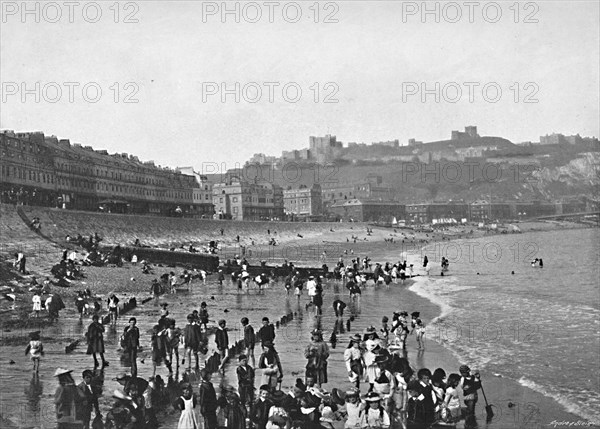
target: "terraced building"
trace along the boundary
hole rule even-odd
[[[0,195],[2,202],[19,203],[82,210],[194,217],[203,214],[213,214],[212,201],[200,201],[196,198],[202,185],[195,175],[185,174],[178,170],[155,165],[153,161],[142,162],[135,156],[124,153],[109,154],[106,150],[95,150],[89,146],[84,146],[38,132],[17,133],[4,129],[0,134]]]

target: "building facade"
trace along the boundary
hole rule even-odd
[[[194,188],[192,194],[192,211],[193,217],[208,218],[213,218],[214,213],[213,196],[213,183],[207,179],[208,177],[197,172],[191,167],[182,167],[176,169],[184,174],[192,176],[195,178],[198,187]]]
[[[213,202],[215,213],[215,217],[236,220],[282,220],[284,216],[284,201],[282,188],[269,182],[257,183],[252,183],[245,181],[237,175],[231,175],[229,173],[224,182],[213,184]]]
[[[375,175],[370,175],[365,179],[357,182],[349,183],[328,183],[322,187],[322,198],[324,211],[334,204],[340,202],[352,199],[391,201],[395,200],[396,192],[394,188],[384,185],[381,176]]]
[[[0,189],[3,201],[52,206],[69,209],[164,215],[174,215],[178,206],[185,216],[192,216],[194,211],[193,193],[199,186],[194,176],[186,175],[173,169],[156,166],[153,161],[141,162],[136,156],[125,154],[109,154],[104,150],[95,150],[89,146],[84,146],[38,132],[17,133],[3,130],[0,134]]]
[[[284,205],[285,212],[288,218],[292,220],[300,220],[310,218],[317,218],[323,214],[322,199],[322,192],[320,184],[314,184],[312,187],[300,186],[300,188],[294,189],[288,189],[283,191]]]
[[[344,221],[365,222],[370,222],[391,223],[394,218],[399,219],[404,219],[405,215],[405,206],[397,202],[389,201],[377,201],[356,198],[337,202],[331,206],[330,211],[338,218]]]

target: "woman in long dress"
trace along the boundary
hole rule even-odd
[[[95,313],[92,318],[92,322],[89,326],[86,334],[88,347],[87,350],[87,354],[92,354],[94,361],[94,366],[98,368],[99,364],[96,356],[97,352],[101,358],[103,367],[108,365],[108,363],[105,359],[104,354],[105,350],[103,337],[105,330],[104,326],[99,322],[99,316]]]
[[[174,404],[174,408],[181,410],[180,418],[178,424],[177,429],[201,429],[202,427],[199,422],[198,416],[195,411],[196,403],[196,399],[193,394],[193,390],[190,384],[187,383],[182,386],[183,391],[183,395],[176,400]]]
[[[365,376],[367,381],[372,389],[377,376],[376,371],[378,367],[377,363],[374,362],[377,354],[377,350],[381,349],[378,336],[375,328],[372,326],[366,329],[363,339],[365,346],[365,351],[363,355],[363,359],[365,366]]]
[[[360,387],[360,382],[364,372],[364,364],[362,355],[363,353],[360,347],[361,342],[361,338],[359,334],[356,334],[350,338],[350,342],[344,353],[344,359],[346,364],[346,368],[348,372],[348,378],[350,382],[354,384],[357,389]]]
[[[317,384],[320,388],[322,384],[327,383],[327,360],[329,356],[329,350],[327,344],[323,341],[322,332],[317,330],[312,333],[311,343],[306,347],[304,352],[305,356],[308,360],[306,367],[306,377],[313,376]]]

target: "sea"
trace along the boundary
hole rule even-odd
[[[465,239],[428,245],[422,251],[432,265],[428,276],[419,277],[410,290],[438,305],[442,312],[427,325],[427,337],[451,350],[458,360],[501,377],[506,377],[553,399],[568,411],[600,425],[600,383],[599,379],[600,357],[600,234],[598,228],[495,235],[473,240]],[[440,262],[442,255],[450,261],[449,270],[441,277]],[[543,268],[535,267],[530,263],[537,258],[542,258]]]
[[[159,302],[167,302],[170,313],[183,328],[185,317],[203,301],[207,302],[211,320],[226,319],[231,343],[241,338],[240,319],[246,315],[257,330],[264,315],[277,324],[283,315],[293,314],[293,319],[277,328],[276,347],[280,355],[285,375],[282,384],[284,390],[293,386],[297,378],[303,378],[306,361],[303,353],[313,329],[322,329],[326,341],[335,343],[329,362],[329,380],[325,389],[349,387],[342,355],[350,336],[372,325],[380,327],[383,314],[391,317],[393,310],[419,311],[427,327],[426,350],[417,353],[414,335],[408,339],[409,360],[417,367],[444,368],[448,374],[457,372],[459,364],[466,363],[483,375],[489,400],[496,406],[496,414],[504,413],[503,419],[495,418],[487,429],[546,427],[553,421],[600,423],[600,393],[598,375],[600,348],[599,332],[600,306],[598,283],[599,276],[600,236],[598,228],[486,236],[481,238],[437,242],[407,255],[419,276],[403,284],[392,284],[390,288],[370,285],[364,289],[360,301],[351,303],[347,291],[340,282],[325,282],[323,316],[316,315],[305,294],[299,298],[286,294],[282,280],[262,290],[240,291],[229,279],[221,287],[213,276],[205,283],[195,281],[190,292],[162,296]],[[89,321],[79,321],[75,310],[69,308],[62,312],[59,322],[43,330],[41,337],[59,339],[46,344],[38,378],[31,373],[31,361],[24,355],[25,343],[0,347],[0,414],[19,428],[52,428],[56,426],[53,399],[57,384],[53,374],[58,366],[71,369],[77,383],[84,369],[90,368],[92,361],[83,343],[67,354],[64,346],[83,336]],[[129,313],[105,333],[106,355],[111,364],[103,372],[104,382],[100,405],[104,415],[112,402],[112,393],[121,387],[115,380],[116,375],[130,369],[119,350],[118,339],[130,316],[137,317],[141,333],[139,376],[152,376],[149,342],[151,329],[159,316],[158,302],[150,301]],[[548,399],[541,425],[532,426],[522,419],[505,419],[518,405],[526,405],[521,392],[532,389]],[[374,261],[397,261],[402,255],[401,249],[372,243],[357,247],[350,243],[343,259],[370,254]],[[226,385],[237,385],[234,358],[224,375],[214,374],[213,381],[217,390]],[[349,304],[343,319],[335,319],[331,305],[336,298]],[[187,377],[197,386],[197,374],[182,367],[175,379]],[[177,427],[178,413],[170,413],[162,427]],[[441,276],[440,262],[442,255],[450,260],[450,269]],[[544,268],[533,268],[530,261],[536,257],[544,260]],[[421,264],[425,254],[430,262],[429,276]],[[163,365],[156,371],[167,381],[168,371]],[[208,357],[216,349],[211,337]],[[513,387],[506,388],[495,382],[508,381]],[[480,403],[480,420],[483,425],[485,413]],[[134,275],[135,267],[123,267]],[[257,387],[261,371],[257,370]]]

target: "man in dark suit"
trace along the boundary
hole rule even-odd
[[[83,421],[83,428],[88,429],[90,424],[92,410],[94,410],[97,417],[100,413],[97,394],[94,391],[92,386],[93,372],[90,370],[85,370],[82,374],[83,381],[77,386],[80,391],[83,398],[81,403],[80,414]]]
[[[274,404],[269,400],[269,391],[270,387],[267,385],[261,385],[259,393],[259,397],[257,401],[254,405],[252,409],[250,418],[253,423],[257,429],[265,429],[268,420],[270,407]]]

